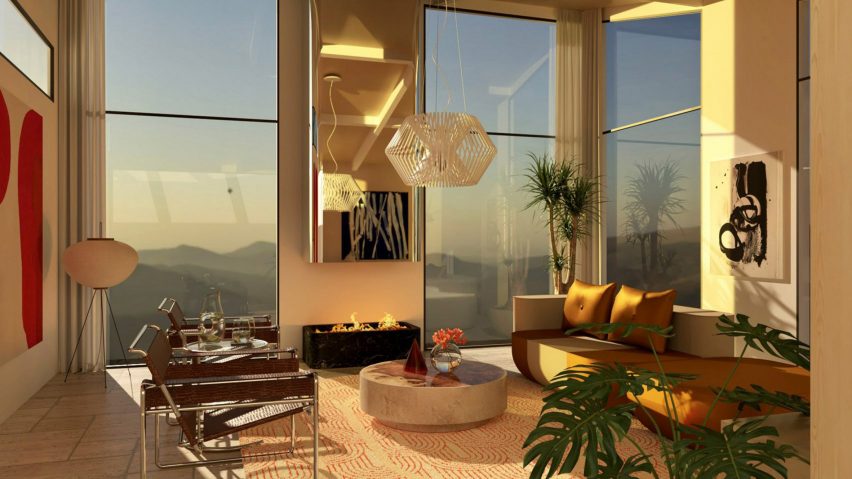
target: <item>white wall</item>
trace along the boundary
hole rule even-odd
[[[707,309],[747,314],[755,320],[796,334],[797,299],[796,224],[796,160],[797,156],[796,37],[796,2],[772,0],[722,0],[705,6],[702,10],[702,178],[710,178],[710,162],[766,152],[782,151],[785,172],[783,216],[784,244],[783,256],[787,269],[786,279],[779,281],[760,281],[738,280],[714,273],[710,263],[712,254],[718,251],[718,226],[713,223],[710,187],[707,181],[702,181],[702,306]]]
[[[43,164],[44,249],[45,279],[43,290],[43,341],[20,355],[0,366],[0,384],[2,388],[0,395],[0,423],[4,420],[44,385],[58,371],[57,264],[56,230],[57,226],[57,144],[58,138],[56,101],[52,101],[2,57],[0,57],[0,88],[30,106],[43,116],[44,137]],[[58,35],[58,2],[39,0],[19,0],[22,6],[54,47],[54,86],[56,83],[56,51]],[[0,314],[6,308],[0,303]]]
[[[423,312],[423,264],[410,262],[377,262],[312,264],[307,261],[308,196],[309,126],[308,59],[309,53],[308,2],[291,0],[279,3],[279,276],[279,315],[282,328],[283,343],[301,347],[301,325],[346,322],[352,312],[357,312],[360,321],[378,320],[387,311],[401,321],[407,321],[422,326]]]

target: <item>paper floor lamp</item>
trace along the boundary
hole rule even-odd
[[[75,282],[94,290],[70,361],[66,370],[65,380],[67,380],[71,365],[77,353],[86,324],[91,314],[96,297],[98,297],[103,319],[103,331],[101,344],[104,370],[104,383],[106,388],[106,338],[107,318],[103,308],[106,305],[122,350],[126,364],[127,363],[126,352],[121,340],[108,296],[108,289],[123,282],[132,274],[138,262],[138,254],[131,246],[110,238],[91,238],[72,245],[65,250],[62,261],[66,271]]]

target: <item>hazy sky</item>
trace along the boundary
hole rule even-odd
[[[277,202],[275,174],[277,158],[277,128],[275,124],[120,116],[109,116],[107,126],[108,182],[110,233],[140,249],[159,248],[187,244],[223,252],[257,241],[275,241]],[[235,1],[231,0],[106,0],[106,26],[107,108],[111,110],[268,119],[277,120],[277,19],[276,0]]]

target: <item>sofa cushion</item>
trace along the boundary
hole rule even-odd
[[[674,397],[678,418],[681,423],[691,425],[702,425],[715,396],[711,388],[721,388],[736,362],[736,358],[695,358],[679,361],[664,362],[664,368],[667,373],[690,373],[699,375],[697,379],[680,384],[674,388]],[[770,391],[781,391],[806,398],[810,398],[809,381],[809,373],[804,369],[789,365],[772,361],[745,358],[740,365],[728,386],[729,390],[739,386],[747,388],[752,384],[760,385]],[[666,413],[665,399],[662,392],[652,390],[644,393],[638,398],[649,414],[644,413],[638,408],[635,413],[638,419],[653,430],[655,423],[666,436],[671,437],[671,431]],[[718,431],[720,427],[721,421],[739,416],[743,418],[764,414],[772,408],[764,405],[762,413],[748,407],[739,412],[737,404],[719,401],[714,407],[706,426]],[[652,370],[660,370],[655,362],[634,364],[634,366]],[[773,413],[785,413],[790,411],[778,407]]]
[[[569,329],[592,323],[607,323],[609,319],[616,288],[616,283],[611,283],[604,285],[595,285],[575,280],[567,294],[563,308],[563,330]],[[605,334],[600,334],[589,332],[586,333],[600,339],[605,339]]]
[[[658,292],[647,292],[624,285],[615,297],[610,320],[611,323],[628,324],[633,323],[656,326],[664,328],[670,326],[676,293],[674,289]],[[617,330],[607,336],[609,340],[637,346],[649,349],[653,347],[656,352],[666,352],[666,340],[665,336],[638,329],[625,335],[623,330]]]

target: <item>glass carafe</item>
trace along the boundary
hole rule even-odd
[[[201,349],[208,350],[215,350],[221,347],[220,343],[224,337],[225,327],[224,314],[223,309],[221,304],[220,291],[216,289],[207,294],[204,299],[199,317],[198,336]]]

